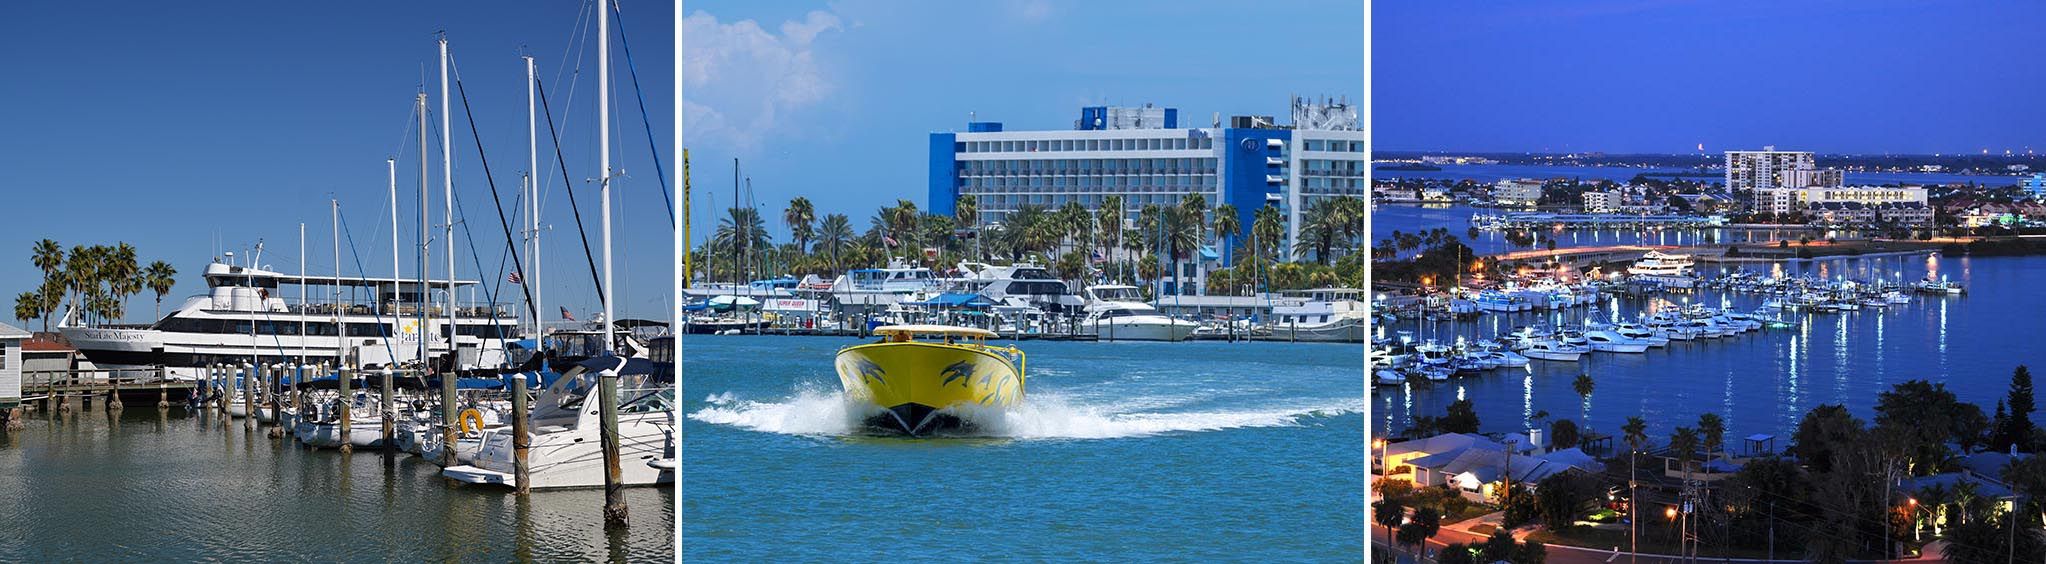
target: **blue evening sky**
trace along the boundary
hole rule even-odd
[[[2037,26],[2046,19],[2046,4],[2031,2],[1953,3],[1949,2],[1836,0],[1820,2],[1705,1],[1469,2],[1377,2],[1372,13],[1374,144],[1382,150],[1692,152],[1702,143],[1708,153],[1767,145],[1835,153],[1941,153],[2046,150],[2046,111],[2040,110],[2037,94],[2046,84]]]
[[[1361,103],[1363,72],[1362,6],[1357,1],[1230,2],[1004,0],[979,2],[863,0],[816,3],[695,0],[687,3],[683,28],[685,146],[692,152],[696,243],[700,244],[732,202],[732,159],[737,156],[777,240],[787,240],[780,214],[793,196],[810,197],[819,215],[845,213],[861,231],[878,208],[906,198],[927,209],[928,133],[964,129],[970,112],[983,121],[1002,121],[1008,129],[1070,129],[1082,105],[1140,105],[1146,102],[1180,109],[1182,122],[1206,127],[1215,113],[1286,116],[1289,94],[1344,96]]]
[[[0,85],[0,190],[9,212],[0,234],[0,296],[11,309],[14,295],[37,286],[42,274],[29,263],[31,242],[48,237],[66,245],[132,242],[143,261],[167,260],[181,272],[166,308],[205,290],[197,275],[218,249],[238,251],[264,240],[263,263],[286,272],[298,270],[298,224],[307,223],[310,271],[333,271],[328,200],[336,197],[369,274],[386,277],[390,270],[390,232],[385,158],[397,155],[403,273],[416,277],[418,147],[408,121],[424,68],[438,128],[437,30],[447,30],[496,181],[509,209],[526,165],[526,95],[521,46],[529,47],[546,82],[578,199],[595,245],[597,190],[582,180],[597,176],[595,24],[589,20],[582,79],[570,79],[562,69],[585,2],[420,3],[416,2],[130,2],[10,2],[0,7],[0,45],[7,67]],[[671,232],[621,49],[614,42],[614,161],[625,176],[613,181],[617,291],[619,314],[667,318],[672,262]],[[541,165],[548,188],[542,200],[546,237],[543,298],[552,319],[558,303],[582,319],[599,308],[542,122]],[[623,0],[625,23],[661,152],[672,159],[674,38],[672,2]],[[497,277],[504,238],[458,97],[452,104],[456,187],[488,279]],[[129,302],[128,321],[151,321],[154,294],[146,291]],[[458,230],[457,254],[461,278],[478,279],[475,257]],[[436,139],[432,216],[438,224],[441,206]],[[502,300],[517,303],[517,286],[504,285]],[[345,270],[357,272],[344,240]],[[446,262],[435,243],[435,265]]]

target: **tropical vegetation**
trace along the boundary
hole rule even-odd
[[[1235,206],[1225,203],[1211,209],[1205,197],[1194,193],[1175,205],[1130,207],[1121,196],[1107,196],[1094,212],[1074,201],[1055,208],[1026,203],[989,222],[975,196],[960,195],[950,215],[932,213],[905,199],[876,209],[860,231],[851,215],[831,213],[821,216],[807,197],[792,198],[779,217],[791,240],[775,241],[760,210],[744,206],[726,209],[707,242],[692,251],[696,263],[691,267],[701,280],[742,282],[777,276],[817,275],[828,279],[850,269],[883,267],[895,258],[937,269],[965,261],[1027,261],[1044,265],[1065,281],[1113,280],[1147,287],[1170,275],[1160,262],[1197,260],[1202,247],[1213,244],[1234,251],[1233,266],[1208,273],[1207,294],[1248,295],[1255,292],[1334,286],[1363,287],[1364,202],[1358,198],[1315,198],[1302,211],[1298,242],[1285,253],[1286,223],[1279,208],[1268,205],[1255,210],[1251,226],[1242,226]]]
[[[154,261],[145,267],[140,265],[136,248],[125,242],[109,245],[73,246],[67,251],[55,240],[43,239],[32,244],[31,263],[44,275],[37,289],[18,293],[14,310],[15,318],[24,322],[40,319],[46,333],[57,310],[68,308],[76,313],[78,322],[88,324],[113,322],[124,318],[127,312],[128,299],[147,290],[156,293],[157,314],[160,318],[162,300],[175,284],[176,269],[164,261]]]

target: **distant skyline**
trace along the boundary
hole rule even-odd
[[[1379,151],[1690,153],[1762,148],[1862,154],[2046,153],[2046,115],[2034,94],[2046,86],[2046,64],[2037,57],[2036,22],[2046,21],[2046,5],[2031,3],[1960,4],[1904,1],[1785,3],[1751,2],[1597,2],[1509,4],[1458,2],[1384,2],[1373,5],[1373,139]]]
[[[700,246],[732,203],[732,159],[741,158],[742,174],[751,178],[755,202],[778,242],[790,232],[780,218],[791,197],[809,197],[819,217],[842,212],[861,230],[877,209],[904,198],[927,210],[928,133],[964,130],[968,119],[1003,122],[1008,130],[1070,129],[1082,105],[1155,105],[1180,109],[1183,122],[1205,127],[1216,114],[1287,116],[1289,95],[1344,97],[1361,105],[1363,76],[1362,6],[1354,2],[1088,2],[1041,0],[970,2],[855,0],[803,4],[701,0],[688,2],[683,27],[685,144],[693,159],[693,244]]]
[[[306,223],[309,271],[320,275],[333,272],[328,200],[337,198],[367,275],[389,276],[391,239],[385,158],[396,156],[403,274],[416,277],[418,147],[410,111],[424,75],[437,130],[440,108],[435,32],[446,30],[507,215],[527,167],[526,94],[522,46],[537,59],[592,245],[597,245],[597,174],[595,22],[577,15],[591,12],[595,2],[521,2],[451,5],[386,2],[326,4],[116,2],[112,5],[9,3],[0,8],[0,50],[13,54],[0,95],[0,187],[11,213],[0,234],[0,299],[37,288],[43,275],[29,263],[32,243],[45,237],[70,246],[130,242],[143,264],[160,259],[179,269],[178,286],[165,297],[165,311],[206,290],[199,276],[211,256],[264,244],[263,264],[288,273],[299,269],[298,223]],[[614,25],[614,167],[623,171],[613,182],[617,308],[621,316],[668,318],[672,272],[671,232],[628,71],[637,67],[656,144],[664,160],[673,160],[673,3],[623,0],[624,29],[634,61],[628,66]],[[599,307],[542,118],[540,156],[545,232],[543,317],[558,321],[560,305],[584,321]],[[459,277],[498,281],[505,242],[459,96],[452,103],[455,185],[470,235],[456,234]],[[145,291],[128,301],[127,321],[153,321],[154,293]],[[433,223],[441,223],[437,136],[432,175]],[[498,300],[520,305],[520,288],[505,283]],[[347,275],[359,274],[344,237],[342,262]],[[440,243],[435,240],[435,275],[445,277]],[[566,78],[576,65],[581,60],[581,78]]]

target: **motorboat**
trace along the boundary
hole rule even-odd
[[[1531,359],[1572,362],[1577,361],[1585,354],[1592,350],[1587,346],[1567,344],[1552,338],[1541,338],[1528,342],[1526,347],[1518,351],[1521,355]]]
[[[1122,285],[1097,285],[1086,288],[1088,301],[1085,307],[1087,315],[1082,322],[1083,329],[1091,331],[1099,340],[1110,341],[1118,340],[1181,341],[1186,339],[1200,326],[1197,322],[1170,317],[1160,313],[1155,307],[1141,302],[1137,287]],[[1356,329],[1361,332],[1363,328],[1361,319]]]
[[[1630,353],[1641,353],[1646,351],[1649,346],[1647,341],[1625,337],[1612,330],[1593,330],[1585,333],[1584,336],[1593,350],[1603,352]]]
[[[954,412],[955,408],[984,407],[1002,409],[1022,400],[1027,376],[1025,354],[1014,347],[995,347],[984,342],[999,335],[982,329],[936,325],[898,325],[875,328],[882,341],[845,347],[836,354],[834,366],[847,396],[870,404],[879,412],[868,419],[870,425],[916,436],[938,428],[966,423]]]

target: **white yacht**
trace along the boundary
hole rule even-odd
[[[892,259],[887,267],[850,270],[834,279],[826,292],[842,306],[873,311],[885,310],[888,306],[901,302],[907,295],[920,291],[936,291],[939,287],[939,281],[929,268],[912,265],[899,259]]]
[[[1356,289],[1323,288],[1311,290],[1283,292],[1289,298],[1305,298],[1301,302],[1273,306],[1271,333],[1275,340],[1358,343],[1364,343],[1367,313],[1362,297],[1364,291]]]
[[[1162,315],[1155,307],[1141,302],[1137,287],[1123,285],[1099,285],[1087,287],[1086,316],[1081,325],[1104,341],[1123,340],[1180,341],[1189,337],[1200,325],[1195,322]]]
[[[1543,360],[1572,362],[1577,361],[1585,354],[1592,350],[1587,346],[1568,344],[1559,341],[1554,338],[1545,337],[1527,340],[1519,353],[1527,358]]]
[[[1649,345],[1647,341],[1626,337],[1614,331],[1602,329],[1598,330],[1587,331],[1584,335],[1593,350],[1602,352],[1639,353],[1645,352]]]
[[[418,361],[420,335],[426,335],[429,356],[440,359],[450,351],[449,311],[445,296],[429,291],[423,312],[419,281],[386,278],[291,275],[249,266],[213,261],[202,273],[209,294],[191,297],[151,326],[85,325],[75,312],[68,312],[58,326],[63,336],[97,366],[116,370],[167,367],[172,379],[200,378],[200,367],[217,364],[333,362],[352,356],[366,370]],[[505,362],[505,342],[517,338],[518,319],[510,309],[499,305],[455,305],[453,347],[461,369],[498,366]],[[285,297],[296,298],[292,285],[339,296],[322,303],[290,303]],[[454,284],[458,291],[478,282],[457,280]],[[429,289],[446,289],[447,281],[434,281]],[[367,299],[349,300],[347,294],[360,294]]]
[[[1689,288],[1696,284],[1696,278],[1693,274],[1693,261],[1691,255],[1667,254],[1651,250],[1646,253],[1643,258],[1629,267],[1628,272],[1631,278],[1656,282],[1670,287]]]
[[[967,284],[974,291],[996,303],[1026,305],[1050,313],[1080,313],[1086,305],[1086,300],[1074,293],[1066,283],[1054,276],[1044,267],[1029,263],[1017,263],[1007,266],[998,266],[974,262],[959,263],[960,276],[958,280]]]

